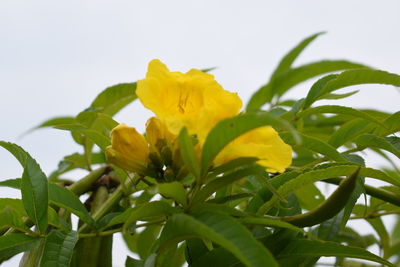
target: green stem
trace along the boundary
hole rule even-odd
[[[109,197],[98,210],[95,211],[93,215],[94,220],[97,221],[111,210],[122,198],[125,194],[125,192],[124,188],[128,188],[136,185],[141,177],[137,175],[136,175],[131,179],[126,179],[125,184],[120,184],[118,187]],[[88,229],[88,225],[84,224],[78,231],[82,233]]]
[[[99,179],[102,175],[107,173],[111,171],[111,167],[109,166],[104,166],[92,171],[87,175],[78,181],[72,184],[69,188],[69,190],[79,196],[88,191],[92,186],[95,181]]]
[[[400,196],[397,195],[389,191],[380,188],[376,188],[368,185],[364,185],[365,190],[367,194],[371,196],[387,202],[400,207]],[[324,182],[338,185],[343,179],[344,178],[332,178],[328,179],[322,180]]]

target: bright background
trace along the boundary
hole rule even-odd
[[[155,57],[165,62],[171,70],[186,71],[191,68],[218,67],[213,73],[225,89],[237,92],[246,102],[254,91],[264,84],[281,57],[304,37],[323,30],[329,32],[318,38],[300,57],[296,64],[323,59],[347,59],[396,73],[400,73],[399,0],[372,1],[360,0],[320,1],[316,0],[296,1],[272,1],[204,0],[200,1],[182,0],[115,1],[91,0],[54,1],[48,0],[25,1],[19,0],[1,0],[0,5],[0,91],[1,95],[0,116],[0,139],[18,143],[36,158],[46,173],[52,171],[63,156],[79,149],[70,139],[68,133],[53,129],[40,130],[18,139],[19,135],[47,118],[62,115],[74,115],[86,108],[100,91],[109,86],[123,82],[131,82],[144,77],[148,62]],[[357,107],[368,107],[379,108],[385,111],[399,111],[400,93],[389,86],[360,86],[362,92],[345,101],[336,102]],[[117,120],[142,129],[146,120],[152,114],[135,102],[117,116]],[[22,171],[16,160],[5,149],[0,149],[0,180],[19,177]],[[123,266],[127,252],[123,244],[117,240],[114,250],[114,266]],[[311,84],[307,83],[289,93],[293,97],[303,97]],[[19,197],[16,191],[0,188],[1,197]],[[15,258],[1,266],[16,266],[19,261]],[[380,164],[371,159],[367,164],[372,165]]]

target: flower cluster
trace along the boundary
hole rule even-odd
[[[210,131],[219,121],[239,114],[242,106],[242,102],[238,95],[225,90],[215,80],[213,75],[194,69],[186,73],[172,72],[160,61],[156,59],[149,63],[146,78],[137,82],[136,94],[144,106],[154,112],[156,116],[149,119],[147,123],[145,136],[141,135],[134,128],[121,124],[112,130],[111,137],[112,145],[108,147],[106,153],[109,161],[126,170],[143,174],[156,169],[155,178],[161,171],[164,177],[158,177],[164,181],[173,180],[186,175],[180,159],[179,145],[176,137],[185,126],[189,134],[197,139],[196,149],[200,157],[201,147]],[[241,157],[255,157],[259,159],[257,163],[265,167],[270,172],[282,172],[291,164],[292,156],[292,148],[283,142],[276,131],[271,126],[264,126],[248,132],[237,138],[229,144],[219,153],[214,162],[216,166]]]

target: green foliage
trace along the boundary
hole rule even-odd
[[[114,233],[122,233],[128,248],[136,254],[135,258],[127,257],[126,266],[154,267],[165,266],[181,266],[186,262],[190,267],[203,266],[315,266],[322,257],[335,257],[337,266],[361,266],[360,259],[388,266],[400,265],[400,173],[398,165],[400,158],[400,111],[392,114],[383,111],[333,104],[318,105],[318,100],[334,101],[350,97],[357,98],[356,91],[345,93],[335,91],[351,86],[367,84],[400,86],[400,76],[346,60],[324,60],[293,67],[295,61],[305,48],[322,33],[317,33],[303,40],[282,59],[266,84],[256,91],[241,114],[221,121],[210,131],[206,139],[201,141],[184,128],[173,141],[164,131],[149,149],[149,159],[141,173],[129,173],[109,163],[103,151],[111,144],[110,131],[119,124],[112,116],[136,99],[136,83],[124,83],[107,88],[97,96],[87,108],[75,116],[56,117],[43,122],[33,129],[49,127],[69,131],[76,143],[83,147],[83,152],[66,155],[52,173],[46,176],[31,155],[15,144],[0,141],[0,145],[11,153],[23,167],[21,178],[0,181],[0,186],[10,187],[21,191],[22,199],[0,198],[0,262],[20,253],[25,253],[20,266],[111,266],[112,241]],[[274,127],[283,141],[293,148],[293,163],[282,173],[269,173],[251,157],[237,158],[215,167],[215,157],[235,139],[245,133],[267,125]],[[286,94],[301,82],[317,78],[303,99],[290,99]],[[377,234],[360,234],[357,227],[349,227],[349,221],[365,220]],[[83,178],[70,180],[77,168],[88,173]],[[382,217],[394,215],[397,223],[391,228]],[[387,162],[387,166],[381,167],[374,163],[371,154]],[[321,183],[330,184],[332,194],[325,194]],[[376,244],[382,251],[379,256],[368,250]],[[71,214],[80,219],[77,228],[71,224]],[[379,187],[370,182],[372,178],[386,185]]]

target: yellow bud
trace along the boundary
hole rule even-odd
[[[260,159],[256,162],[262,166],[266,167],[267,171],[272,173],[279,172],[284,172],[285,169],[290,166],[292,159],[292,150],[291,146],[284,143],[275,130],[269,126],[264,126],[250,131],[240,136],[227,145],[217,156],[214,162],[217,165],[219,165],[240,157],[254,157]]]
[[[135,128],[126,126],[125,124],[120,124],[114,128],[111,133],[111,141],[112,145],[107,147],[106,154],[108,161],[126,170],[134,172],[143,172],[147,165],[149,154],[149,150],[148,145],[144,136],[137,132]]]
[[[150,148],[151,150],[155,149],[160,150],[160,145],[171,143],[176,137],[175,135],[170,132],[167,128],[164,123],[160,122],[162,121],[154,116],[147,121],[146,126],[146,138],[149,144],[150,144]]]

